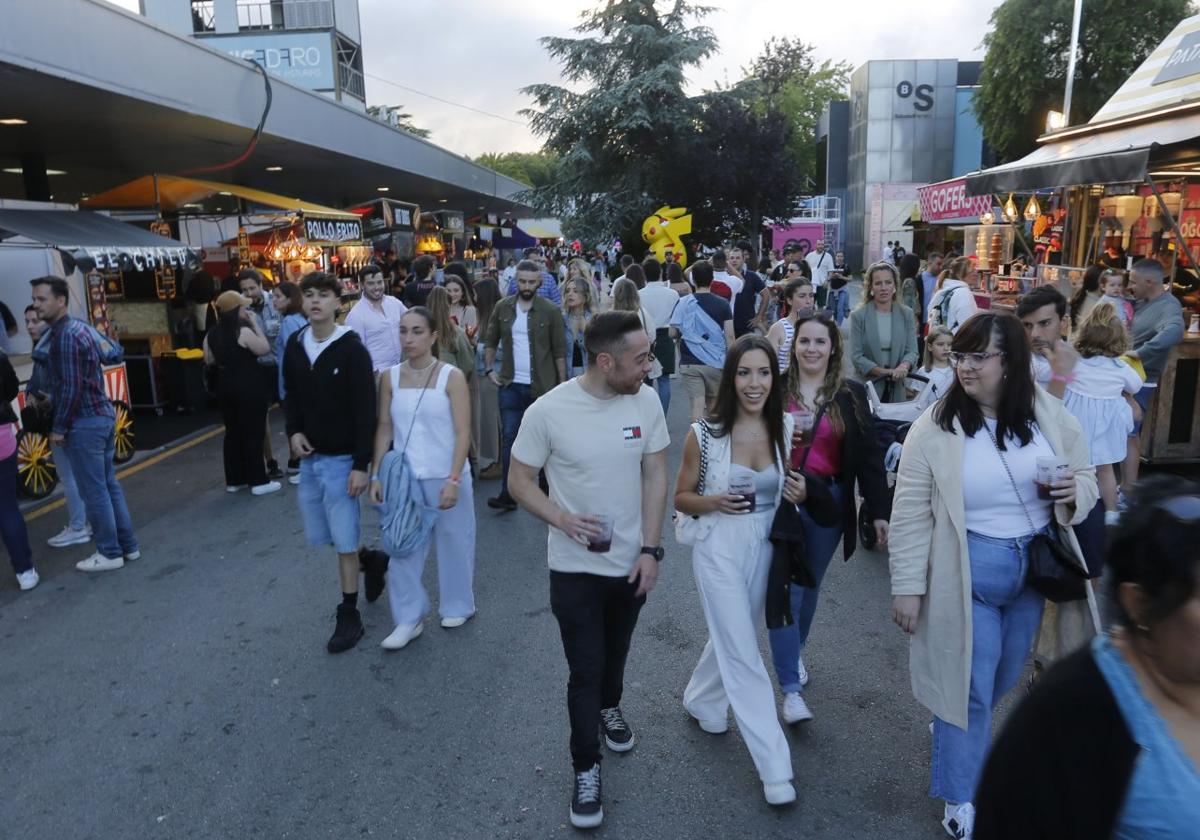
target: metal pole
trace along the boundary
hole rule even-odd
[[[1064,127],[1072,125],[1071,116],[1073,85],[1078,47],[1080,25],[1083,0],[1074,0],[1074,5],[1069,58],[1067,70],[1063,110],[1064,118]]]

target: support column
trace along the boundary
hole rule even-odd
[[[25,154],[20,159],[26,201],[49,201],[51,196],[45,156],[40,154]]]

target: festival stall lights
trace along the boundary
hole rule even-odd
[[[315,261],[322,253],[319,246],[306,243],[297,239],[294,233],[289,233],[287,240],[283,242],[273,239],[264,252],[267,258],[274,262],[291,262],[297,260]]]

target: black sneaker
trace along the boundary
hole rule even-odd
[[[299,459],[289,459],[287,462],[287,471],[288,475],[298,475],[300,472],[300,463]]]
[[[616,752],[626,752],[632,749],[635,743],[635,736],[625,720],[619,707],[614,707],[601,710],[601,728],[608,748]]]
[[[347,604],[339,604],[337,608],[335,629],[327,644],[327,652],[336,653],[344,652],[353,648],[365,632],[358,609]]]
[[[271,480],[278,480],[284,478],[284,474],[280,469],[277,460],[270,460],[267,464],[267,478]]]
[[[488,507],[494,509],[509,512],[517,510],[518,506],[515,500],[507,493],[503,493],[487,500]]]
[[[599,826],[603,820],[601,789],[601,766],[597,762],[591,769],[574,772],[574,787],[570,810],[570,823],[577,828],[594,828]]]
[[[368,549],[364,547],[359,550],[360,565],[364,572],[365,596],[368,603],[374,603],[383,591],[385,587],[389,557],[385,552],[375,549]]]

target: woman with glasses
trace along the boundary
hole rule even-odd
[[[947,394],[913,424],[905,440],[893,505],[889,551],[893,620],[910,636],[910,680],[917,700],[934,713],[930,796],[945,801],[943,825],[951,837],[972,837],[975,793],[990,741],[993,709],[1018,681],[1043,620],[1044,597],[1026,583],[1031,540],[1040,533],[1061,544],[1085,574],[1087,569],[1071,526],[1084,520],[1098,498],[1097,482],[1081,427],[1060,401],[1033,385],[1029,346],[1020,321],[1008,313],[982,312],[969,318],[954,337],[949,358],[956,377]],[[1056,604],[1046,612],[1047,627],[1038,638],[1068,651],[1094,633],[1094,599]],[[1042,486],[1037,483],[1040,457],[1067,464],[1067,470]],[[1039,653],[1050,657],[1060,652],[1039,646]]]
[[[896,300],[898,286],[896,268],[885,261],[873,265],[867,270],[862,304],[850,315],[850,357],[856,373],[875,390],[882,402],[901,402],[908,399],[904,384],[906,378],[919,359],[916,336],[916,320],[913,310]]]
[[[804,510],[800,511],[810,571],[814,579],[813,587],[789,586],[790,604],[796,623],[768,631],[772,658],[783,697],[783,718],[788,725],[810,720],[814,716],[801,695],[810,675],[801,657],[813,622],[821,582],[839,541],[847,560],[855,553],[857,535],[856,482],[871,512],[879,546],[887,545],[890,504],[886,488],[882,448],[874,432],[864,385],[844,378],[842,333],[832,319],[823,313],[801,316],[796,322],[786,383],[785,408],[792,417],[795,431],[791,451],[791,466],[825,483],[840,513],[832,526],[820,526]]]
[[[781,374],[786,373],[790,366],[795,325],[800,317],[813,315],[815,305],[815,291],[811,281],[803,277],[797,268],[794,277],[791,272],[796,263],[789,267],[789,281],[780,295],[786,316],[773,323],[768,332],[767,339],[774,348]]]
[[[1115,621],[1109,631],[1053,667],[1009,718],[992,751],[979,788],[976,839],[1024,837],[1087,838],[1194,838],[1200,819],[1200,618],[1200,486],[1176,477],[1156,476],[1138,486],[1109,546],[1105,564],[1110,571],[1108,594]],[[1070,784],[1063,784],[1061,769],[1070,767]]]

